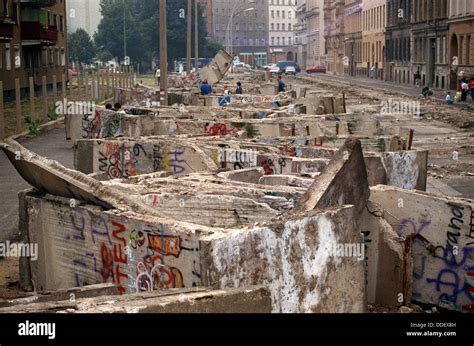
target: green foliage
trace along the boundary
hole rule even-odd
[[[54,106],[49,106],[47,115],[49,120],[52,121],[58,119],[59,115],[56,112],[56,107]]]
[[[101,12],[103,17],[94,38],[95,43],[99,47],[101,52],[109,52],[112,57],[118,57],[121,61],[124,57],[124,16],[125,18],[127,53],[133,64],[139,63],[144,68],[151,68],[151,60],[159,61],[159,47],[160,43],[159,26],[159,0],[101,0]],[[173,61],[186,56],[186,32],[187,19],[179,16],[180,9],[187,9],[187,0],[175,0],[167,2],[168,55],[169,65],[173,66]],[[213,57],[220,47],[217,42],[208,40],[206,22],[203,18],[203,8],[199,6],[199,44],[201,57]],[[194,7],[193,9],[193,41],[194,39]]]
[[[255,124],[247,123],[245,126],[245,130],[248,138],[254,138],[260,135],[259,131],[258,130],[254,125]]]
[[[74,61],[82,63],[91,63],[95,55],[95,46],[91,38],[87,32],[81,28],[76,31],[68,35],[68,42],[69,58]]]
[[[30,135],[35,135],[35,136],[39,134],[39,129],[40,121],[38,120],[34,120],[29,116],[25,116],[25,121],[27,125],[27,129]]]

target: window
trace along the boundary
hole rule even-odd
[[[11,70],[11,53],[10,44],[5,44],[5,65],[7,70]]]
[[[54,64],[54,52],[53,48],[50,48],[49,54],[50,56],[49,55],[49,60],[50,66],[53,66]]]
[[[48,59],[47,48],[45,47],[43,47],[41,53],[41,66],[47,66],[47,57]]]
[[[21,66],[21,52],[19,44],[14,47],[15,61],[15,68],[20,68]]]
[[[271,31],[274,31],[275,27],[274,23],[271,23]]]
[[[65,50],[63,47],[61,50],[61,64],[62,66],[66,66],[66,57]]]

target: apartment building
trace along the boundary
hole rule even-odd
[[[449,14],[448,18],[449,30],[449,62],[450,66],[449,84],[449,88],[455,90],[459,79],[464,77],[469,78],[474,77],[474,1],[470,0],[451,0],[449,6]]]
[[[67,13],[69,14],[68,23],[68,32],[72,33],[79,29],[84,29],[92,38],[98,27],[102,18],[100,10],[100,0],[67,0]]]
[[[268,12],[269,7],[268,0],[237,0],[233,1],[225,0],[213,0],[212,4],[213,20],[213,36],[234,55],[239,57],[241,61],[253,65],[262,66],[267,64],[268,60],[269,17]]]
[[[196,0],[199,4],[203,11],[203,18],[206,22],[208,36],[212,36],[213,32],[213,23],[212,0]]]
[[[385,37],[386,43],[385,72],[385,80],[401,84],[414,84],[414,76],[411,71],[411,57],[412,53],[411,38],[412,37],[411,30],[412,0],[387,0],[387,24]]]
[[[362,12],[362,55],[363,75],[375,79],[384,79],[384,67],[385,45],[385,31],[387,20],[387,8],[386,6],[387,0],[372,0],[368,1],[363,1]]]
[[[345,0],[325,0],[323,9],[324,11],[324,32],[325,44],[326,64],[327,72],[332,74],[343,75],[344,71],[343,60],[345,52],[344,39],[344,20],[343,15],[345,4]]]
[[[356,76],[362,75],[363,71],[362,54],[362,0],[346,0],[344,10],[344,36],[345,54],[343,63],[344,65],[344,71],[345,75]]]
[[[303,69],[307,69],[307,55],[308,57],[307,46],[308,42],[307,35],[307,2],[311,1],[313,0],[299,0],[297,4],[296,17],[297,21],[293,28],[294,32],[294,46],[296,53],[295,60],[299,66]]]
[[[267,0],[269,8],[268,9],[269,18],[268,23],[269,27],[268,28],[269,35],[268,39],[269,45],[269,54],[270,62],[275,63],[282,60],[288,60],[292,61],[295,59],[294,44],[294,28],[297,23],[297,19],[296,15],[297,9],[297,0]]]
[[[412,21],[411,23],[413,48],[411,72],[412,76],[419,71],[421,75],[423,85],[427,85],[434,88],[439,88],[446,89],[450,72],[450,66],[447,51],[449,30],[448,23],[448,0],[426,1],[428,0],[412,0]]]
[[[325,46],[324,29],[324,0],[307,0],[307,28],[308,50],[307,65],[310,67],[325,66],[326,64]]]
[[[65,0],[37,0],[23,1],[3,0],[0,10],[0,78],[3,82],[4,94],[6,99],[13,99],[15,90],[15,79],[19,78],[21,91],[24,96],[28,92],[29,82],[29,77],[33,77],[36,90],[39,92],[43,75],[47,77],[48,88],[52,88],[53,76],[57,77],[58,89],[61,84],[61,74],[67,72],[67,45],[66,14]]]

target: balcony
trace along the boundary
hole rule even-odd
[[[12,40],[14,32],[13,31],[13,25],[9,24],[1,23],[0,21],[0,42],[8,42]]]
[[[16,1],[22,3],[20,4],[25,4],[31,6],[31,7],[40,8],[50,7],[56,5],[57,1],[58,0],[18,0]]]
[[[39,22],[21,22],[21,33],[22,41],[31,41],[31,44],[51,45],[55,45],[57,41],[58,37],[58,32],[56,27],[43,28]]]

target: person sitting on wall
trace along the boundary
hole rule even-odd
[[[201,85],[201,95],[205,96],[211,94],[212,92],[212,86],[208,84],[208,81],[206,80],[205,79]]]
[[[120,103],[115,103],[114,106],[114,111],[118,111],[121,110],[122,107]]]
[[[447,105],[452,105],[454,102],[453,98],[451,94],[452,93],[448,91],[446,97],[446,99],[445,100]]]
[[[428,96],[432,96],[433,94],[434,93],[430,90],[429,86],[425,86],[424,88],[423,86],[422,93],[421,91],[422,96],[426,98]]]

